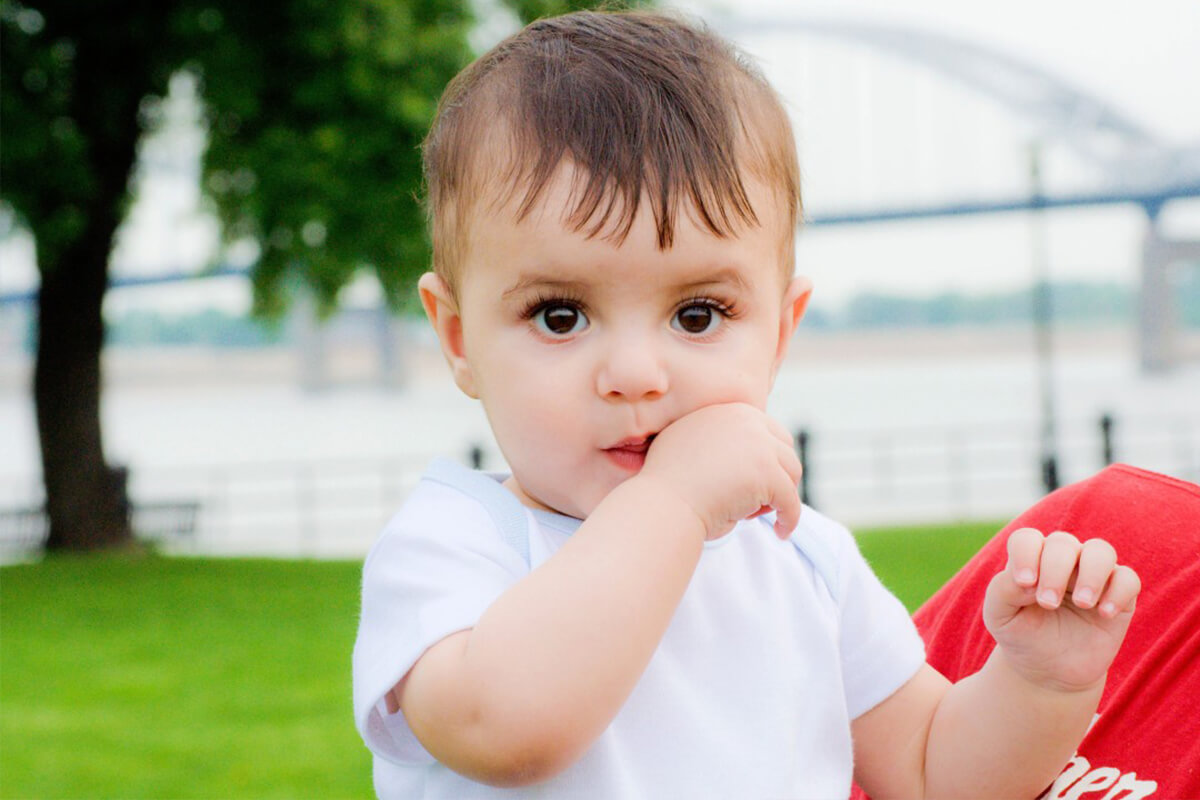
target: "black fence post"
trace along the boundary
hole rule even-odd
[[[1043,486],[1047,494],[1060,488],[1060,483],[1057,460],[1054,455],[1047,455],[1042,457],[1041,466],[1041,473]]]
[[[801,480],[799,485],[800,497],[804,504],[813,505],[813,499],[811,490],[809,449],[810,435],[807,429],[801,428],[797,432],[795,437],[797,452],[802,468]]]
[[[473,469],[477,470],[481,470],[483,467],[484,456],[483,449],[479,444],[472,444],[468,454],[470,463]]]
[[[1101,416],[1099,423],[1101,431],[1102,443],[1102,454],[1103,462],[1105,466],[1111,465],[1115,461],[1113,436],[1114,420],[1113,415],[1106,413]]]
[[[123,465],[111,465],[108,470],[108,479],[113,491],[118,497],[118,510],[127,525],[132,525],[132,503],[129,493],[129,483],[130,473],[129,468]]]

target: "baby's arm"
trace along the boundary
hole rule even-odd
[[[546,779],[575,761],[612,720],[648,664],[694,572],[704,540],[724,534],[737,522],[769,506],[778,512],[777,530],[784,536],[794,528],[801,509],[795,488],[801,471],[786,430],[752,406],[733,404],[706,408],[683,417],[662,431],[653,443],[642,471],[613,490],[555,555],[499,597],[472,629],[449,636],[427,650],[393,692],[407,721],[422,745],[442,763],[471,778],[496,785],[522,785]]]
[[[1009,563],[990,583],[984,602],[984,623],[999,643],[981,671],[953,685],[927,665],[893,696],[855,721],[856,779],[872,797],[1034,797],[1053,781],[1087,730],[1102,693],[1106,672],[1124,637],[1141,587],[1135,572],[1118,564],[1112,547],[1100,539],[1081,543],[1072,535],[1056,531],[1048,537],[1028,527],[1014,532],[1008,541]]]

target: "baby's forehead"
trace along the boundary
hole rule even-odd
[[[744,274],[748,284],[780,278],[786,283],[793,271],[792,244],[793,234],[786,222],[785,202],[762,182],[750,182],[749,197],[757,212],[757,221],[743,223],[721,235],[706,228],[696,207],[685,200],[677,211],[676,239],[665,245],[658,240],[652,205],[643,201],[634,212],[633,224],[626,230],[615,218],[627,209],[620,208],[596,231],[592,221],[573,219],[572,212],[581,181],[587,180],[569,165],[563,165],[523,215],[522,203],[529,185],[492,186],[489,197],[480,196],[472,213],[459,222],[464,239],[459,263],[450,281],[457,289],[481,275],[480,270],[495,277],[519,264],[522,281],[534,273],[557,280],[605,281],[619,275],[623,281],[636,275],[655,278],[649,283],[661,287],[710,283],[695,276],[715,273],[721,268]]]
[[[647,217],[652,217],[660,249],[669,250],[673,239],[662,235],[663,228],[674,231],[684,220],[718,238],[736,238],[751,228],[781,226],[780,236],[792,236],[786,193],[760,177],[747,176],[740,202],[741,214],[719,207],[723,198],[709,198],[707,202],[680,191],[673,202],[664,208],[652,185],[642,185],[637,193],[611,178],[597,180],[594,174],[566,156],[544,175],[536,173],[531,165],[505,161],[506,149],[483,143],[477,154],[477,173],[472,177],[470,190],[463,195],[471,199],[470,208],[461,208],[460,224],[470,227],[472,221],[486,216],[490,222],[520,227],[535,219],[550,222],[588,238],[598,238],[619,244],[635,225]]]

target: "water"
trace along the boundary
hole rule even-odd
[[[248,353],[116,352],[109,357],[103,415],[109,460],[131,466],[133,499],[138,502],[200,501],[198,530],[173,546],[199,552],[248,552],[359,556],[432,455],[465,456],[472,444],[482,445],[489,466],[502,467],[480,407],[454,388],[437,353],[425,344],[410,352],[406,388],[387,391],[372,384],[361,362],[353,381],[319,392],[301,390],[295,378],[295,358],[286,351]],[[811,497],[820,509],[853,524],[1009,516],[1039,497],[1038,442],[1039,394],[1029,335],[1015,330],[979,333],[927,332],[846,335],[802,334],[778,378],[769,411],[792,429],[812,432]],[[1157,377],[1139,373],[1127,334],[1117,331],[1064,332],[1058,339],[1054,387],[1063,481],[1081,479],[1101,466],[1098,419],[1107,412],[1117,419],[1117,458],[1193,480],[1200,479],[1200,363]],[[28,363],[0,362],[0,509],[36,503],[38,462],[32,410],[26,389]],[[352,374],[365,356],[349,354],[339,364]]]

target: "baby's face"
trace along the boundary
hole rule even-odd
[[[507,485],[525,504],[583,518],[618,484],[638,472],[650,439],[678,418],[707,405],[738,401],[764,409],[775,373],[807,297],[807,281],[785,278],[781,213],[765,187],[751,186],[750,199],[762,225],[744,228],[736,238],[717,238],[681,212],[672,248],[658,249],[654,221],[648,210],[640,211],[622,244],[572,231],[562,219],[570,205],[570,172],[563,168],[526,219],[516,223],[512,206],[473,217],[466,261],[461,265],[458,310],[461,321],[461,354],[455,369],[460,387],[480,399],[513,476]]]

